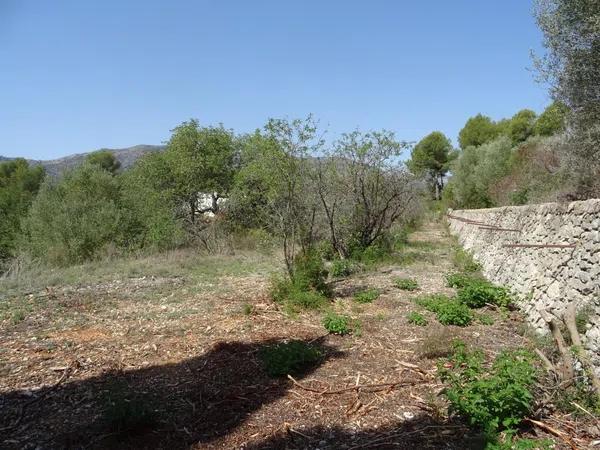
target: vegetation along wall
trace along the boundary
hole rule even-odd
[[[547,326],[541,314],[546,311],[560,317],[569,303],[575,302],[577,310],[589,315],[585,335],[586,345],[592,354],[596,364],[600,363],[600,199],[566,203],[552,203],[470,210],[449,210],[448,217],[451,232],[457,236],[461,244],[481,264],[483,273],[490,281],[509,287],[518,297],[522,308],[532,325],[540,331],[547,331]]]

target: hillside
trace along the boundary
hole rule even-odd
[[[56,176],[68,169],[75,167],[83,162],[83,160],[92,152],[75,154],[52,160],[27,160],[31,165],[42,165],[50,176]],[[142,145],[144,144],[120,149],[113,149],[103,148],[98,150],[108,150],[112,152],[121,164],[121,168],[127,168],[134,164],[136,160],[145,154],[155,151],[161,151],[166,147],[162,145]],[[7,161],[16,158],[9,158],[0,155],[0,161]]]

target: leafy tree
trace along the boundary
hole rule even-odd
[[[0,263],[14,255],[18,238],[21,232],[21,221],[25,217],[33,199],[37,192],[44,177],[44,169],[40,166],[30,167],[26,159],[18,159],[0,163]]]
[[[432,182],[434,188],[436,201],[440,199],[441,192],[444,186],[444,179],[449,169],[449,164],[453,157],[453,149],[450,140],[442,133],[438,131],[434,131],[425,137],[413,148],[410,159],[407,164],[411,171],[418,175],[426,175],[428,179]]]
[[[117,173],[121,166],[120,162],[116,158],[112,152],[107,150],[100,150],[91,153],[86,157],[85,161],[89,164],[96,165],[109,172],[113,174]]]
[[[128,237],[128,247],[157,249],[161,250],[173,247],[183,242],[184,236],[181,220],[177,218],[181,216],[181,206],[177,201],[175,194],[175,181],[166,160],[164,154],[158,152],[148,154],[139,159],[132,167],[121,175],[122,199],[127,228],[124,232]]]
[[[478,113],[476,116],[469,118],[464,126],[459,133],[459,140],[460,148],[464,149],[470,146],[479,146],[492,140],[499,134],[499,130],[496,124],[488,117]]]
[[[508,134],[512,140],[513,145],[523,142],[532,134],[536,120],[536,114],[534,111],[527,109],[523,109],[515,114],[510,120],[508,126]]]
[[[165,152],[165,157],[174,181],[174,192],[181,202],[187,205],[187,217],[189,225],[193,226],[198,216],[208,212],[215,214],[219,212],[219,200],[228,194],[232,184],[235,171],[236,143],[233,132],[222,127],[200,127],[197,120],[191,120],[183,123],[174,129]],[[210,205],[206,206],[201,205],[199,194],[208,194],[210,198]]]
[[[411,219],[414,214],[419,192],[412,178],[399,161],[398,157],[407,144],[395,140],[393,133],[387,131],[363,133],[357,131],[344,135],[337,141],[325,160],[320,161],[317,173],[318,194],[324,211],[332,245],[342,259],[356,252],[362,252],[385,236],[393,224]]]
[[[565,129],[565,122],[567,114],[567,108],[562,104],[558,102],[554,102],[548,106],[536,120],[533,131],[535,135],[546,136],[551,136],[563,132]]]
[[[270,119],[262,132],[258,131],[247,139],[243,155],[244,164],[235,178],[235,189],[232,195],[232,203],[242,201],[247,211],[254,211],[261,222],[266,224],[267,228],[282,239],[284,259],[289,276],[293,279],[295,274],[294,266],[298,253],[300,257],[311,254],[316,239],[315,232],[318,203],[311,184],[312,156],[318,154],[323,145],[323,141],[319,135],[316,121],[309,115],[306,119],[297,119],[290,121],[282,119]]]
[[[28,237],[24,248],[32,255],[52,264],[65,265],[81,262],[97,258],[111,246],[118,246],[123,243],[122,232],[123,212],[119,202],[120,192],[118,179],[110,173],[96,165],[85,164],[65,174],[60,180],[46,179],[33,203],[28,216],[24,224]]]
[[[566,106],[569,112],[569,131],[564,149],[564,162],[567,170],[574,182],[574,190],[572,198],[586,198],[600,195],[600,105],[600,9],[600,5],[597,0],[536,0],[535,17],[544,37],[545,55],[535,59],[536,66],[542,79],[550,84],[552,97]]]
[[[453,198],[450,203],[455,207],[466,208],[482,208],[496,206],[490,191],[495,182],[507,174],[510,169],[510,163],[512,152],[512,140],[506,136],[500,136],[495,140],[477,147],[470,146],[463,150],[452,166],[452,177],[447,189],[452,193]]]

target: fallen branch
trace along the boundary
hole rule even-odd
[[[568,435],[567,437],[566,433],[565,433],[550,426],[540,421],[527,418],[525,421],[546,431],[553,435],[558,437],[570,446],[572,450],[578,450],[578,448]]]
[[[569,304],[563,316],[563,320],[566,326],[576,353],[581,363],[585,370],[586,374],[590,379],[596,394],[600,394],[600,380],[595,373],[594,367],[591,363],[583,345],[576,325],[576,312],[574,304]]]
[[[300,383],[288,374],[288,378],[298,387],[306,391],[317,393],[321,395],[333,395],[366,388],[379,388],[381,389],[371,390],[368,392],[376,392],[400,386],[413,386],[423,381],[412,381],[408,382],[404,381],[400,381],[388,383],[366,384],[357,384],[353,386],[335,390],[320,390],[308,387]]]

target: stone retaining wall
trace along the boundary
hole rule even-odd
[[[451,232],[457,236],[461,244],[482,266],[483,273],[490,281],[509,287],[519,298],[521,307],[534,327],[541,331],[546,331],[546,326],[538,311],[547,310],[560,316],[569,303],[575,302],[578,309],[586,308],[592,313],[584,339],[596,362],[600,365],[600,198],[586,201],[567,203],[554,203],[473,210],[449,210],[448,219]]]

